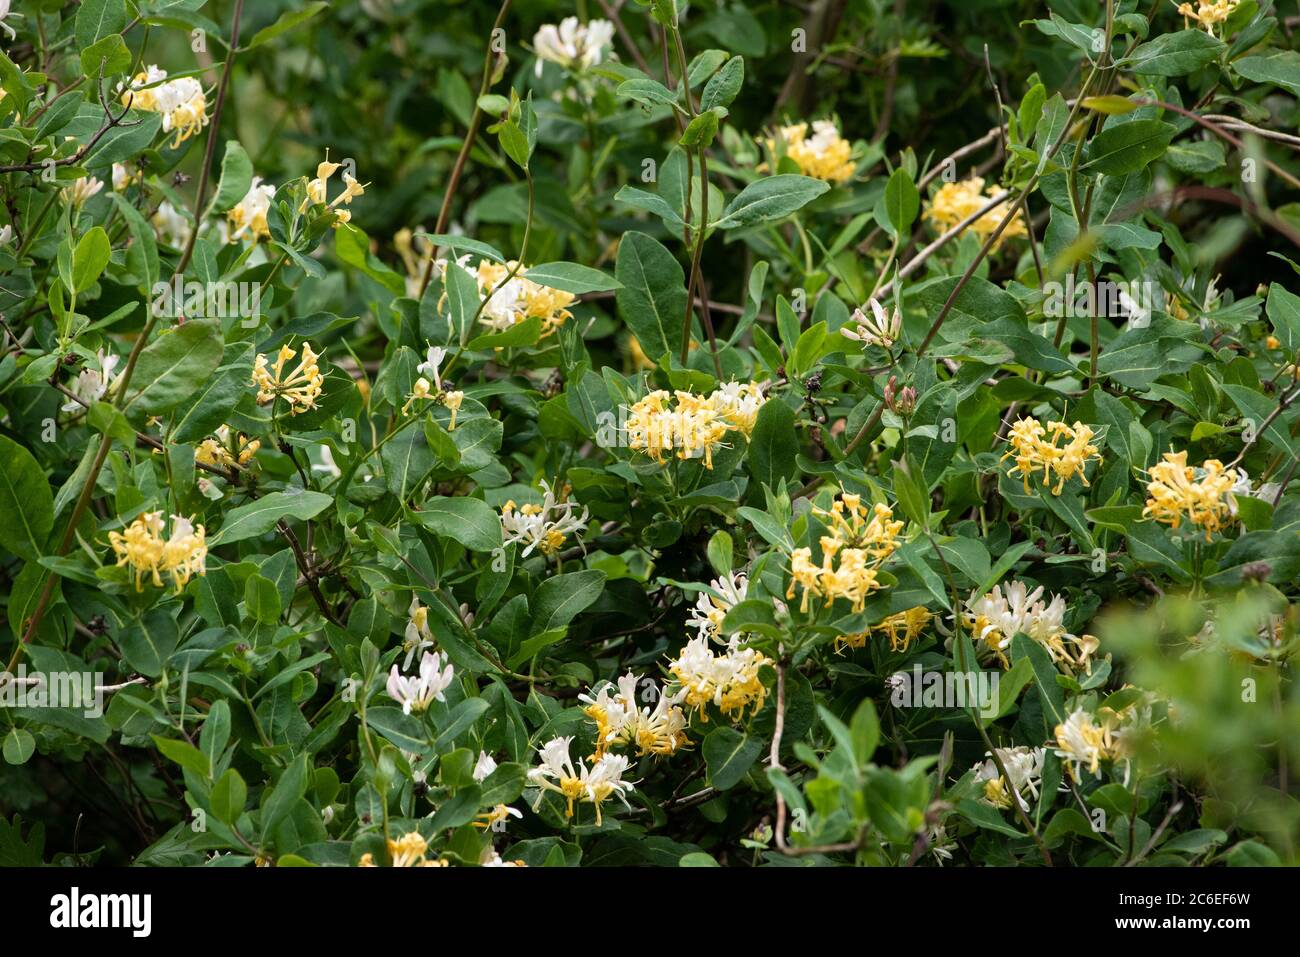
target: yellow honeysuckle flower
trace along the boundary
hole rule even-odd
[[[804,175],[836,183],[842,183],[852,178],[856,167],[851,157],[852,144],[842,137],[834,122],[822,118],[811,123],[813,135],[808,137],[809,123],[805,122],[780,127],[774,136],[766,140],[767,148],[775,154],[783,144],[785,154],[795,162]]]
[[[281,347],[274,362],[268,366],[267,355],[257,354],[251,384],[258,388],[257,403],[265,405],[281,397],[288,402],[293,415],[316,407],[316,401],[322,393],[324,378],[317,364],[318,354],[313,351],[309,343],[304,341],[302,345],[302,356],[297,366],[287,375],[284,371],[285,365],[298,354],[287,344]]]
[[[1178,529],[1184,520],[1203,528],[1208,542],[1213,533],[1222,531],[1235,515],[1236,503],[1232,491],[1244,478],[1238,470],[1224,467],[1218,459],[1207,460],[1198,469],[1187,465],[1187,451],[1165,453],[1162,460],[1149,470],[1148,496],[1142,516]]]
[[[974,214],[999,192],[997,185],[989,186],[986,191],[984,178],[976,176],[962,181],[946,183],[936,192],[923,215],[941,231],[947,231]],[[1007,204],[1002,202],[970,223],[969,229],[982,241],[994,233],[1007,212]],[[1022,211],[1018,210],[1002,233],[994,248],[1000,247],[1007,239],[1028,236]]]
[[[1077,474],[1086,488],[1089,484],[1085,472],[1086,464],[1093,459],[1101,461],[1098,448],[1090,442],[1096,435],[1091,427],[1076,421],[1072,427],[1058,421],[1050,421],[1046,427],[1034,417],[1021,417],[1012,427],[1008,436],[1010,448],[1002,457],[1016,460],[1007,474],[1022,477],[1025,493],[1031,493],[1030,476],[1041,470],[1044,486],[1048,485],[1054,473],[1058,483],[1051,490],[1052,495],[1059,496],[1068,480]],[[1057,445],[1061,439],[1065,439],[1065,445]]]
[[[167,573],[172,580],[176,593],[180,593],[193,575],[204,575],[206,554],[205,531],[202,525],[195,526],[187,517],[172,515],[172,529],[170,537],[164,538],[163,512],[144,512],[121,532],[109,532],[109,542],[117,556],[117,566],[127,566],[133,572],[137,591],[142,591],[145,575],[158,587],[163,587],[162,573]]]

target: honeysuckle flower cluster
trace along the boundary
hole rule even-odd
[[[434,646],[434,637],[428,624],[428,609],[421,604],[417,597],[413,596],[408,609],[408,622],[405,629],[402,647],[406,654],[402,664],[402,671],[409,669],[415,656]]]
[[[596,723],[596,750],[591,759],[596,761],[609,750],[627,746],[636,748],[638,755],[670,756],[688,743],[686,717],[679,705],[684,693],[667,694],[651,683],[644,694],[654,702],[653,707],[640,705],[636,693],[643,679],[630,670],[614,684],[605,681],[590,692],[579,696],[585,714]]]
[[[1056,743],[1055,754],[1066,763],[1074,780],[1081,780],[1081,769],[1086,768],[1092,775],[1099,776],[1100,762],[1116,757],[1116,743],[1113,729],[1109,721],[1103,720],[1101,724],[1095,723],[1092,716],[1082,708],[1078,708],[1069,715],[1065,722],[1056,726],[1054,732]]]
[[[732,721],[742,720],[747,709],[756,714],[762,708],[767,692],[759,674],[761,667],[772,664],[772,660],[754,648],[742,646],[739,636],[734,636],[721,653],[714,653],[707,637],[700,635],[689,640],[677,656],[669,662],[668,669],[680,687],[680,700],[707,721],[707,706],[712,704]]]
[[[1185,521],[1203,530],[1207,542],[1232,521],[1236,510],[1235,491],[1244,477],[1238,470],[1226,467],[1217,459],[1206,460],[1199,468],[1187,465],[1187,455],[1185,451],[1164,453],[1162,461],[1152,466],[1148,473],[1147,498],[1143,516],[1178,529]]]
[[[445,692],[451,685],[454,679],[454,666],[450,664],[445,653],[425,651],[422,656],[417,675],[403,676],[395,663],[391,668],[386,687],[389,697],[401,704],[404,714],[423,713],[435,700],[445,702]]]
[[[793,598],[798,589],[802,589],[801,611],[808,612],[811,598],[815,596],[829,603],[841,597],[850,603],[854,612],[862,611],[868,595],[882,586],[878,579],[878,570],[899,545],[898,536],[905,523],[894,519],[892,510],[886,505],[878,503],[869,509],[856,493],[841,493],[829,511],[813,509],[827,525],[829,534],[820,537],[822,560],[820,565],[813,563],[811,548],[796,548],[791,554],[791,580],[786,597]]]
[[[484,259],[480,261],[473,273],[477,282],[480,296],[487,298],[478,321],[494,332],[503,332],[516,324],[535,317],[542,321],[541,339],[550,336],[573,315],[568,309],[576,302],[576,297],[571,293],[537,283],[523,275],[527,271],[515,261],[499,263]]]
[[[336,227],[351,220],[351,211],[337,207],[349,205],[354,198],[364,195],[367,184],[361,184],[347,169],[341,174],[345,189],[332,200],[328,200],[328,182],[344,164],[329,161],[326,149],[326,158],[317,165],[316,176],[307,183],[306,194],[298,212],[305,212],[313,205],[324,205],[334,212],[335,219],[332,225]]]
[[[902,312],[897,308],[890,314],[874,299],[870,299],[867,304],[872,315],[867,315],[863,308],[856,309],[850,318],[850,322],[841,328],[840,332],[845,337],[866,345],[875,346],[889,350],[901,336],[902,326]]]
[[[549,483],[544,480],[540,483],[544,493],[542,503],[518,505],[511,499],[502,506],[501,517],[504,544],[519,544],[524,546],[519,557],[528,557],[535,549],[548,557],[555,555],[563,546],[568,536],[579,534],[587,528],[588,510],[584,505],[580,514],[575,514],[577,505],[556,494]]]
[[[888,616],[876,625],[861,632],[837,636],[835,643],[835,650],[840,653],[844,648],[857,649],[864,647],[869,636],[873,634],[881,635],[889,640],[891,651],[906,651],[914,641],[918,639],[933,617],[932,613],[924,606],[916,606]]]
[[[228,425],[222,424],[213,435],[203,440],[195,449],[195,460],[199,463],[217,467],[230,468],[246,466],[261,447],[261,440],[239,433],[236,440],[237,444],[232,443],[232,432]]]
[[[1014,798],[1026,812],[1030,807],[1028,797],[1038,798],[1046,750],[1040,747],[1019,746],[995,749],[1010,779],[1010,785],[999,770],[991,752],[986,752],[986,761],[975,764],[976,780],[984,784],[982,800],[995,808],[1010,809]]]
[[[550,24],[543,25],[534,35],[533,48],[537,57],[536,76],[542,76],[543,62],[548,61],[570,70],[581,71],[600,64],[605,57],[605,52],[612,44],[615,28],[612,22],[602,19],[593,19],[584,24],[575,15],[563,19],[558,25]]]
[[[721,624],[728,611],[743,600],[748,586],[748,577],[743,573],[730,572],[710,582],[712,593],[701,591],[689,613],[688,625],[696,629],[700,636],[722,642]]]
[[[270,234],[267,217],[271,203],[274,199],[276,191],[274,186],[264,182],[260,176],[254,176],[244,197],[229,210],[227,214],[230,241],[236,241],[248,236],[255,243],[261,239],[270,239]]]
[[[856,167],[852,157],[852,144],[842,136],[835,123],[827,118],[811,122],[812,133],[809,137],[809,122],[802,122],[778,128],[774,136],[767,139],[766,144],[770,152],[778,153],[782,151],[798,165],[801,174],[835,183],[844,183],[853,177]]]
[[[561,795],[566,801],[566,817],[573,818],[575,811],[575,803],[590,803],[594,806],[597,826],[602,822],[602,804],[612,796],[617,796],[626,805],[626,796],[633,788],[633,783],[622,779],[629,768],[629,759],[623,755],[606,753],[588,762],[579,761],[575,768],[570,752],[572,736],[553,738],[538,749],[540,764],[527,772],[527,781],[539,790],[533,810],[538,808],[546,792],[553,792]]]
[[[446,355],[446,350],[441,347],[429,347],[425,361],[416,367],[416,371],[421,374],[414,384],[401,411],[404,416],[417,401],[432,401],[443,406],[450,411],[449,432],[455,429],[457,415],[463,403],[464,392],[445,388],[440,376],[440,366]],[[433,384],[429,382],[429,377],[433,378]]]
[[[170,146],[174,149],[208,125],[205,96],[201,83],[193,77],[181,77],[169,80],[167,71],[151,64],[146,70],[136,75],[127,86],[120,89],[121,105],[148,112],[161,114],[163,132],[168,133],[175,132],[176,136]]]
[[[655,390],[630,407],[625,427],[630,448],[644,452],[661,465],[670,454],[682,460],[701,458],[706,469],[713,469],[713,452],[723,444],[729,432],[736,431],[748,437],[764,401],[762,385],[751,383],[728,383],[706,397],[682,390],[671,393],[665,390]]]
[[[925,210],[924,216],[941,232],[949,230],[976,213],[1001,192],[995,184],[985,188],[985,179],[976,176],[965,180],[943,184],[936,192]],[[967,228],[983,242],[994,233],[1008,211],[1007,202],[1002,202],[977,218]],[[1000,247],[1007,239],[1027,237],[1027,231],[1021,210],[1017,210],[995,244],[995,248]]]
[[[1031,590],[1026,583],[1014,580],[998,585],[983,595],[972,595],[965,603],[962,619],[974,640],[990,652],[1006,668],[1011,664],[1006,653],[1016,633],[1023,633],[1046,649],[1053,663],[1068,673],[1081,672],[1091,673],[1092,657],[1099,648],[1099,641],[1091,635],[1076,636],[1067,631],[1064,620],[1067,609],[1064,597],[1053,594],[1045,601],[1045,589],[1041,585]]]
[[[324,379],[317,362],[319,356],[305,340],[302,344],[302,355],[297,366],[286,374],[285,366],[299,354],[287,344],[281,347],[274,362],[269,364],[267,356],[261,353],[256,356],[251,384],[257,388],[257,403],[264,405],[274,402],[278,398],[286,400],[291,416],[315,408],[323,389]]]
[[[1184,19],[1185,27],[1194,21],[1213,36],[1215,28],[1224,23],[1236,10],[1240,0],[1197,0],[1196,5],[1186,2],[1178,4],[1177,9]]]
[[[99,349],[96,356],[96,365],[83,367],[69,390],[76,397],[61,405],[61,412],[76,412],[104,397],[113,383],[113,372],[120,358]]]
[[[1101,461],[1099,448],[1091,442],[1097,435],[1089,425],[1076,421],[1072,427],[1061,421],[1049,421],[1046,426],[1034,417],[1022,417],[1011,427],[1008,437],[1009,449],[1001,459],[1013,458],[1014,463],[1007,473],[1012,477],[1021,476],[1026,494],[1031,492],[1030,477],[1041,471],[1044,488],[1049,486],[1054,476],[1057,484],[1049,490],[1053,496],[1059,496],[1070,478],[1077,475],[1085,488],[1089,483],[1085,473],[1089,461]]]
[[[179,515],[171,515],[171,533],[164,538],[165,524],[162,511],[144,512],[128,525],[123,532],[109,532],[109,541],[117,557],[116,565],[128,567],[133,574],[137,591],[142,591],[146,577],[157,587],[163,587],[162,574],[169,576],[177,594],[183,591],[193,575],[205,575],[207,550],[204,525],[194,525],[190,519]]]
[[[391,838],[386,842],[392,867],[442,867],[449,866],[445,859],[427,859],[428,843],[418,832],[412,831],[395,840]],[[372,853],[364,853],[359,861],[358,867],[376,867]]]

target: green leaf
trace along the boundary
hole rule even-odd
[[[712,143],[718,131],[719,119],[717,112],[709,111],[700,114],[693,118],[681,136],[679,142],[682,147],[689,149],[707,149]]]
[[[500,516],[481,499],[466,497],[451,497],[437,496],[429,499],[421,509],[409,511],[409,517],[418,524],[440,536],[454,540],[473,551],[488,552],[503,545]]]
[[[888,227],[892,229],[892,235],[899,237],[907,235],[918,214],[920,206],[920,196],[910,174],[901,167],[894,171],[887,183],[884,195],[884,200]]]
[[[0,547],[32,562],[41,555],[54,523],[53,496],[42,469],[27,449],[5,436],[0,436]]]
[[[101,38],[81,51],[80,60],[83,72],[89,77],[94,78],[100,76],[101,68],[104,76],[123,73],[130,69],[132,59],[130,51],[120,33],[113,33]]]
[[[250,503],[237,507],[226,512],[222,526],[208,542],[209,547],[240,541],[261,535],[271,530],[283,519],[290,518],[305,521],[313,518],[334,502],[333,496],[313,491],[272,492]]]
[[[35,751],[36,742],[34,736],[26,730],[14,727],[4,737],[2,752],[5,762],[11,765],[21,765],[27,762]]]
[[[746,467],[757,482],[777,491],[784,480],[793,479],[798,471],[795,459],[800,450],[795,428],[795,414],[781,399],[769,399],[760,409],[750,438]]]
[[[204,778],[210,777],[212,772],[207,756],[186,741],[164,738],[157,735],[151,735],[152,739],[160,752],[166,757],[182,767],[192,771]]]
[[[261,832],[264,838],[273,833],[278,826],[290,813],[305,793],[308,782],[308,757],[305,753],[299,755],[283,773],[263,804],[261,820]]]
[[[1163,154],[1176,131],[1174,126],[1155,119],[1137,119],[1109,127],[1096,135],[1088,145],[1081,169],[1090,174],[1120,175],[1141,170]]]
[[[550,631],[566,625],[598,599],[605,588],[606,573],[599,570],[584,570],[547,578],[538,586],[531,603],[533,610],[533,635]]]
[[[214,816],[223,823],[233,826],[243,812],[247,797],[247,787],[242,777],[233,767],[224,772],[214,785],[211,792],[211,805]]]
[[[86,50],[101,39],[111,34],[120,33],[127,21],[125,0],[83,0],[76,14],[74,30],[77,49]]]
[[[111,253],[111,245],[107,234],[102,227],[95,226],[85,233],[78,242],[73,253],[72,266],[73,292],[82,293],[97,281],[108,263]]]
[[[616,96],[628,98],[647,106],[667,106],[674,109],[681,109],[675,94],[661,83],[648,77],[640,77],[623,81],[615,90]]]
[[[251,50],[285,33],[312,18],[329,7],[329,3],[318,0],[298,10],[286,11],[272,24],[259,31],[253,37],[244,50]]]
[[[736,729],[724,726],[714,729],[704,740],[701,749],[708,771],[710,783],[719,791],[729,790],[742,780],[761,753],[763,745],[761,740],[749,737]]]
[[[727,61],[718,72],[713,75],[705,86],[700,103],[700,111],[711,111],[716,107],[726,107],[732,103],[742,88],[744,77],[744,57],[736,56]]]
[[[1243,77],[1258,82],[1268,83],[1286,90],[1296,96],[1300,96],[1300,52],[1288,50],[1266,55],[1244,57],[1232,63],[1232,67]]]
[[[825,181],[795,174],[781,174],[762,178],[747,186],[726,206],[722,218],[711,224],[711,228],[732,229],[782,219],[828,191],[830,187]]]
[[[1186,75],[1216,60],[1226,48],[1224,42],[1202,29],[1185,29],[1177,32],[1161,34],[1154,39],[1137,47],[1130,56],[1119,62],[1121,66],[1143,75],[1170,77]]]
[[[211,212],[222,213],[228,211],[243,199],[250,189],[253,175],[253,164],[246,151],[237,140],[229,139],[225,145],[218,188],[210,207]]]
[[[684,272],[680,264],[662,244],[645,233],[632,231],[623,235],[619,245],[615,271],[616,277],[621,286],[616,293],[617,310],[639,342],[646,356],[656,363],[666,355],[677,355],[681,348],[683,323],[687,297]]]
[[[1275,282],[1270,285],[1266,302],[1266,313],[1283,350],[1289,353],[1295,353],[1300,347],[1300,296],[1291,293],[1279,284]]]
[[[245,605],[248,612],[256,621],[266,624],[273,624],[278,620],[281,612],[281,605],[279,593],[274,582],[260,574],[254,574],[249,576],[245,583]]]
[[[170,329],[153,341],[140,353],[128,394],[121,408],[136,420],[168,410],[193,394],[197,383],[202,383],[219,367],[224,349],[220,325],[216,320],[194,320]]]
[[[162,608],[153,608],[128,623],[115,638],[124,660],[134,669],[150,678],[161,676],[165,663],[177,646],[180,635],[179,628],[170,611]]]
[[[1056,726],[1064,723],[1067,717],[1064,702],[1063,690],[1056,680],[1058,672],[1045,648],[1024,633],[1017,633],[1012,639],[1012,655],[1015,660],[1027,659],[1033,669],[1034,679],[1043,707],[1043,715],[1047,736],[1051,736]]]
[[[577,295],[618,289],[621,284],[614,278],[599,270],[573,263],[563,262],[552,262],[531,267],[523,273],[524,277],[538,284],[565,291]]]

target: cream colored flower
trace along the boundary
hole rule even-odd
[[[679,684],[681,700],[708,720],[704,709],[711,703],[732,720],[742,719],[746,710],[756,713],[762,708],[767,692],[759,676],[760,668],[773,662],[755,649],[741,646],[737,635],[720,655],[714,653],[707,638],[701,635],[689,640],[675,659],[669,661],[669,671]]]
[[[1053,662],[1067,673],[1091,672],[1091,658],[1100,645],[1092,635],[1075,636],[1067,631],[1064,624],[1066,610],[1065,599],[1058,595],[1051,595],[1050,600],[1044,601],[1045,590],[1041,585],[1031,591],[1028,585],[1019,581],[1010,581],[981,596],[972,595],[965,603],[963,621],[975,641],[984,645],[1004,667],[1010,667],[1007,652],[1016,633],[1023,633],[1047,650]]]
[[[852,159],[852,144],[842,137],[834,122],[823,119],[812,122],[813,136],[808,136],[809,123],[804,122],[779,128],[775,136],[767,139],[766,144],[771,153],[779,153],[784,147],[784,153],[794,161],[804,175],[836,183],[842,183],[852,178],[856,165]]]
[[[984,178],[976,176],[966,180],[944,184],[935,194],[924,214],[940,231],[947,231],[973,215],[1000,192],[996,184],[985,189]],[[994,233],[1009,209],[1004,201],[982,215],[970,225],[970,229],[982,242]],[[1028,236],[1022,211],[1018,210],[1003,231],[994,248],[1000,247],[1007,239]]]
[[[300,412],[316,408],[316,401],[322,393],[324,378],[317,364],[318,354],[313,351],[309,342],[304,341],[302,345],[302,356],[297,366],[286,374],[284,370],[287,363],[298,354],[287,344],[281,347],[273,364],[268,365],[267,355],[257,354],[251,384],[258,388],[257,403],[264,405],[274,402],[278,398],[283,398],[289,405],[290,414],[295,415]]]
[[[249,235],[255,244],[259,239],[270,239],[270,233],[267,218],[270,205],[275,196],[275,187],[262,181],[261,177],[253,176],[250,187],[243,198],[228,211],[227,215],[231,231],[229,238],[232,242]]]
[[[1011,748],[1000,748],[995,751],[1005,767],[1010,780],[1010,788],[999,771],[990,751],[986,753],[987,760],[975,766],[977,781],[984,782],[983,801],[999,809],[1011,809],[1013,795],[1026,812],[1030,808],[1028,797],[1038,798],[1046,750],[1040,747],[1034,748],[1020,746]]]
[[[155,65],[150,65],[145,71],[137,74],[125,88],[119,88],[122,104],[141,111],[159,113],[162,118],[162,128],[165,133],[175,132],[176,136],[171,145],[173,150],[208,124],[205,95],[201,84],[193,76],[167,80],[168,73]]]
[[[542,505],[526,504],[518,507],[512,499],[502,507],[501,518],[504,544],[520,544],[524,546],[520,557],[527,557],[535,548],[548,557],[557,553],[569,535],[579,534],[587,528],[588,510],[584,505],[580,515],[575,514],[577,504],[558,497],[548,483],[543,480],[541,484],[544,493]]]
[[[423,713],[434,700],[445,701],[445,692],[454,680],[454,667],[449,663],[445,653],[425,651],[422,657],[418,674],[409,677],[401,675],[396,663],[391,668],[386,688],[388,695],[401,704],[404,714]]]
[[[711,580],[710,584],[713,594],[702,591],[698,595],[694,606],[690,611],[688,626],[696,628],[701,637],[710,637],[719,642],[723,641],[720,628],[723,619],[729,610],[744,600],[748,584],[747,576],[743,573],[730,572],[718,579]]]
[[[1236,510],[1234,491],[1243,477],[1236,469],[1227,468],[1217,459],[1207,460],[1198,469],[1187,465],[1187,451],[1165,453],[1162,460],[1149,470],[1148,496],[1142,516],[1178,529],[1185,520],[1203,529],[1207,541],[1232,521]]]
[[[103,181],[97,178],[83,176],[74,181],[68,186],[63,188],[62,195],[65,201],[75,207],[79,207],[102,190],[104,185]]]
[[[1049,421],[1046,427],[1034,417],[1021,417],[1012,427],[1008,436],[1009,449],[1001,459],[1013,458],[1015,462],[1007,474],[1022,477],[1026,494],[1031,493],[1030,476],[1041,471],[1043,486],[1049,486],[1052,476],[1057,480],[1051,494],[1058,497],[1071,477],[1078,475],[1084,487],[1090,486],[1085,473],[1088,462],[1095,460],[1100,464],[1101,458],[1097,446],[1091,444],[1096,435],[1090,426],[1076,421],[1072,427],[1058,421]],[[1063,438],[1066,444],[1059,444]]]
[[[583,70],[599,64],[604,58],[606,48],[612,45],[615,27],[609,20],[593,19],[582,25],[577,17],[570,16],[563,19],[559,25],[547,24],[539,29],[533,39],[533,48],[537,57],[536,76],[542,76],[543,61],[550,61],[567,69]]]
[[[851,317],[850,322],[840,329],[841,334],[848,339],[889,350],[901,336],[902,318],[900,310],[896,307],[892,314],[887,314],[882,306],[874,299],[870,299],[867,304],[872,314],[868,316],[861,307],[856,309]]]

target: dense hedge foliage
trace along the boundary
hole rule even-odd
[[[365,865],[1175,865],[1296,863],[1300,701],[1294,681],[1300,572],[1300,242],[1297,21],[1269,0],[708,1],[264,0],[0,0],[0,563],[5,623],[0,639],[0,864]]]

